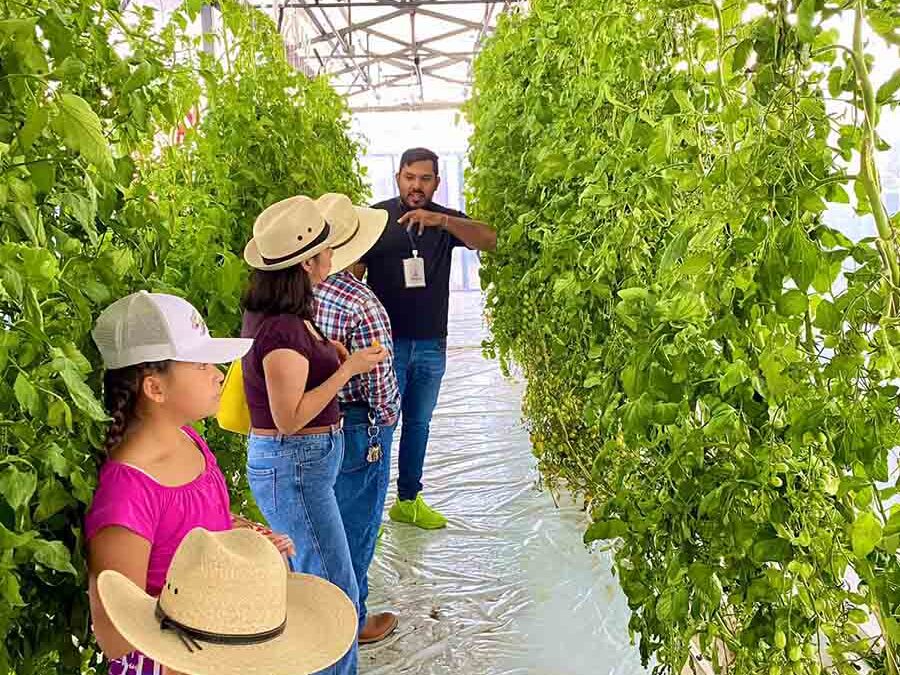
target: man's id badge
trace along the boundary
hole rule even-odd
[[[418,257],[416,250],[413,253],[414,258],[403,259],[405,288],[422,288],[426,287],[424,259]]]

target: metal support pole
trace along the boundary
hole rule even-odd
[[[201,8],[201,30],[203,37],[203,50],[207,53],[215,57],[215,43],[213,35],[213,21],[212,6],[208,4],[204,4]]]

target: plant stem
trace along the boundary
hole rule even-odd
[[[860,170],[858,179],[863,185],[876,225],[879,239],[877,247],[883,261],[885,274],[889,280],[885,293],[888,301],[888,313],[890,317],[896,316],[900,305],[900,265],[898,265],[895,233],[882,200],[879,172],[874,160],[876,127],[878,122],[878,109],[874,90],[865,60],[862,35],[865,18],[865,0],[856,0],[853,45],[853,62],[858,84],[862,97],[864,117],[864,131],[860,151]]]

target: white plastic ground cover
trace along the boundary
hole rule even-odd
[[[361,674],[445,675],[627,675],[645,672],[627,634],[628,609],[606,554],[589,553],[581,542],[587,516],[572,504],[556,506],[550,494],[536,489],[535,461],[521,421],[522,386],[503,378],[496,363],[484,360],[479,347],[483,334],[479,293],[460,293],[452,295],[447,374],[434,420],[425,473],[426,498],[450,519],[446,531],[426,532],[385,520],[385,530],[370,573],[370,611],[391,608],[402,616],[399,631],[384,643],[360,650]],[[392,479],[396,478],[396,443]]]

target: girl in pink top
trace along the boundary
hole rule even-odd
[[[110,659],[110,675],[162,675],[168,671],[137,651],[117,632],[107,618],[96,592],[96,577],[105,569],[118,570],[152,595],[159,595],[175,550],[188,532],[199,527],[212,531],[229,530],[234,524],[226,483],[213,454],[190,425],[217,412],[223,376],[214,364],[234,361],[248,352],[252,340],[212,339],[201,316],[189,303],[175,296],[140,292],[117,301],[102,313],[92,334],[107,367],[104,382],[104,397],[111,420],[106,443],[108,458],[100,470],[98,487],[86,518],[85,532],[88,543],[89,591],[94,633],[105,655]],[[273,535],[269,537],[286,553],[293,554],[291,540]]]

